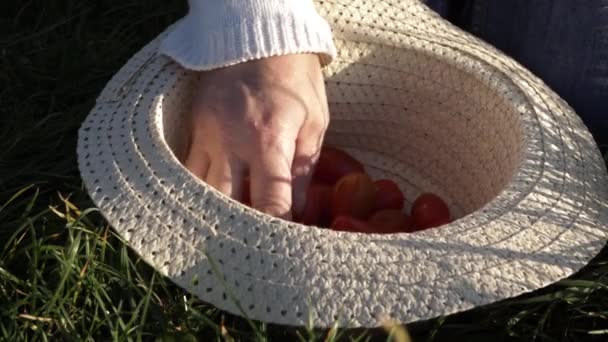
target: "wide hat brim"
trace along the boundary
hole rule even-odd
[[[568,276],[585,265],[605,245],[608,229],[608,178],[603,160],[592,138],[578,116],[539,79],[500,52],[443,21],[419,1],[319,1],[318,10],[332,25],[338,50],[338,57],[324,70],[332,120],[326,141],[349,150],[364,162],[371,174],[396,178],[408,195],[431,189],[445,196],[459,219],[446,226],[417,233],[383,235],[347,233],[306,226],[269,217],[225,197],[188,172],[179,161],[183,143],[175,133],[186,130],[178,112],[186,113],[196,75],[156,52],[164,32],[130,59],[108,84],[79,131],[78,164],[88,192],[107,220],[143,259],[162,274],[205,301],[234,314],[277,324],[327,326],[376,327],[386,317],[405,323],[450,314],[533,291]],[[407,142],[398,144],[404,132],[393,132],[402,119],[411,127]],[[449,112],[449,108],[471,107],[470,111]],[[428,119],[443,114],[441,125]],[[436,174],[455,175],[447,182]],[[400,154],[409,154],[410,164],[399,158]],[[421,114],[414,108],[437,108]],[[476,130],[474,135],[458,135],[467,130]],[[424,166],[416,168],[415,155]]]

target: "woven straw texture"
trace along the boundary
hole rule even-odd
[[[306,325],[310,318],[315,326],[326,327],[338,321],[340,326],[375,327],[386,316],[405,323],[457,312],[535,290],[574,273],[597,254],[606,241],[608,229],[608,179],[604,164],[590,134],[573,111],[538,79],[498,51],[441,20],[423,4],[414,0],[338,0],[317,2],[318,10],[332,25],[338,50],[337,59],[324,70],[332,120],[325,140],[354,154],[374,177],[389,177],[397,181],[410,200],[424,190],[435,192],[447,199],[458,219],[450,225],[413,234],[372,235],[337,232],[274,219],[228,199],[189,173],[180,163],[185,147],[185,120],[196,75],[156,52],[164,33],[137,53],[109,82],[80,130],[78,149],[79,165],[86,187],[106,218],[146,262],[201,299],[229,312],[259,320],[288,325]]]

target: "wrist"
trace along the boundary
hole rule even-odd
[[[202,5],[213,1],[191,1],[191,10],[161,44],[160,52],[169,56],[185,67],[194,70],[208,70],[266,57],[292,54],[313,53],[317,55],[322,65],[328,64],[336,54],[329,25],[317,14],[311,1],[286,1],[282,0],[260,1],[237,1],[243,8],[238,7],[235,0],[223,0],[226,4],[210,10]],[[277,3],[276,7],[269,6]]]

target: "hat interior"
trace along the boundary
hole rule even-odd
[[[358,55],[356,61],[351,54],[342,53],[324,70],[331,120],[324,142],[347,150],[364,163],[368,172],[375,178],[389,178],[397,182],[405,193],[408,207],[421,192],[435,192],[447,200],[455,219],[478,210],[498,195],[510,181],[520,164],[524,136],[519,112],[509,99],[485,73],[468,70],[450,60],[427,52],[414,49],[403,49],[387,58],[384,52],[382,62],[373,50]],[[180,77],[164,96],[161,107],[164,138],[178,160],[183,162],[189,143],[189,116],[193,92],[198,77],[196,73],[187,71],[184,77]]]

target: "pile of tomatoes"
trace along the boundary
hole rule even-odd
[[[344,151],[330,146],[324,146],[322,150],[314,172],[312,180],[307,192],[306,204],[302,213],[293,219],[302,224],[324,227],[339,231],[386,234],[390,233],[411,232],[439,226],[451,222],[451,216],[447,204],[437,195],[430,193],[423,193],[413,202],[410,215],[404,212],[405,197],[396,183],[388,179],[372,180],[360,162]]]

